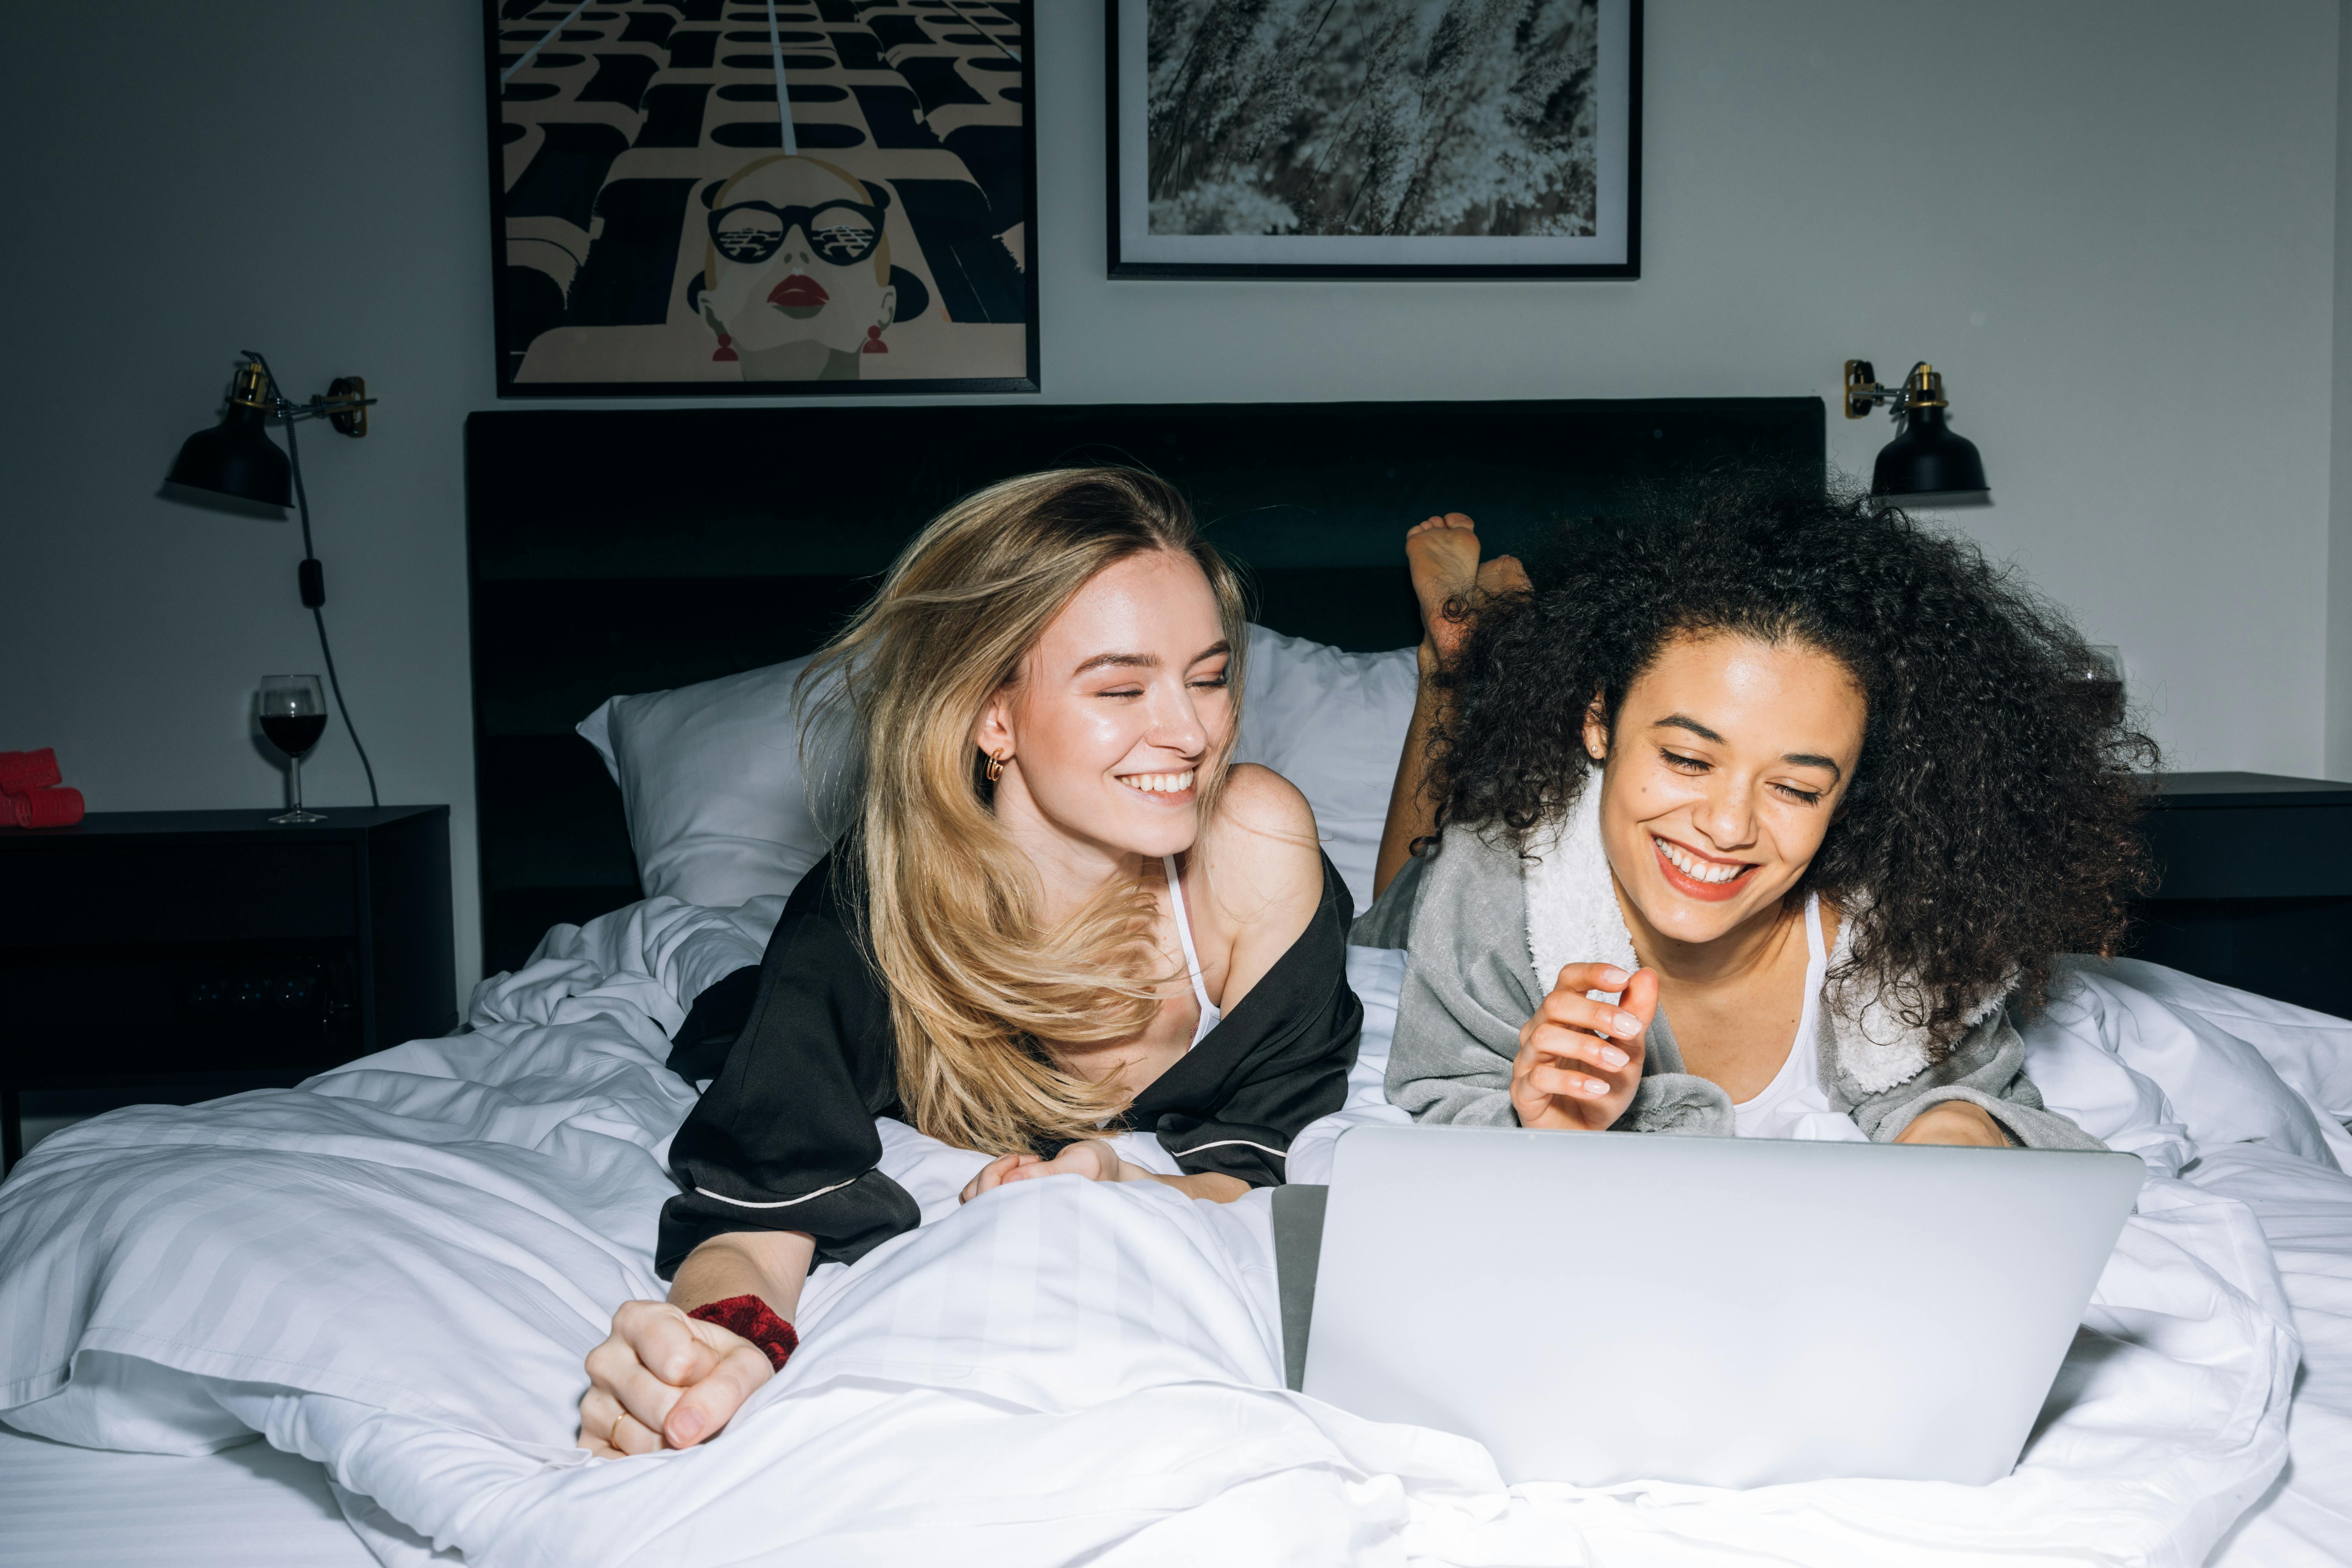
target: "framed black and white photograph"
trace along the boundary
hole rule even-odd
[[[710,0],[575,5],[567,0],[485,0],[500,396],[1031,393],[1038,389],[1034,92],[1024,0],[859,6],[815,0]]]
[[[1642,0],[1109,0],[1109,274],[1126,278],[1638,278]]]

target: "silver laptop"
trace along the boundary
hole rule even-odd
[[[1371,1126],[1349,1131],[1339,1142],[1315,1273],[1303,1391],[1367,1418],[1432,1426],[1487,1446],[1507,1482],[1554,1480],[1591,1486],[1646,1479],[1739,1488],[1840,1477],[1990,1482],[2015,1464],[2142,1183],[2144,1165],[2133,1155],[1467,1128]]]

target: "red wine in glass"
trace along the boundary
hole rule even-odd
[[[291,759],[299,759],[315,746],[323,734],[328,721],[324,714],[281,715],[266,713],[260,717],[260,725],[267,738]]]
[[[315,675],[279,675],[263,677],[257,697],[257,715],[265,736],[290,759],[293,809],[267,819],[273,824],[298,825],[324,821],[324,815],[304,810],[301,795],[300,760],[322,737],[328,719],[322,685]]]

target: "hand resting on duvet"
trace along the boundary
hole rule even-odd
[[[1215,1173],[1171,1176],[1152,1173],[1122,1160],[1108,1142],[1099,1140],[1082,1140],[1068,1145],[1050,1159],[1032,1152],[999,1156],[974,1176],[960,1194],[964,1203],[1008,1183],[1066,1174],[1104,1182],[1156,1181],[1175,1187],[1195,1198],[1227,1203],[1246,1194],[1248,1185],[1233,1177]]]
[[[627,1301],[616,1311],[611,1335],[586,1357],[592,1384],[580,1407],[581,1444],[599,1458],[614,1458],[691,1446],[725,1426],[750,1394],[774,1375],[767,1354],[750,1341],[718,1324],[688,1317],[689,1307],[746,1294],[760,1296],[788,1321],[794,1314],[814,1250],[814,1239],[801,1233],[764,1232],[732,1235],[701,1246],[680,1268],[669,1301]]]

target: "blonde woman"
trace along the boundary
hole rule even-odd
[[[679,1031],[680,1044],[709,1052],[714,1083],[671,1144],[680,1192],[664,1209],[656,1266],[674,1280],[667,1302],[628,1302],[587,1364],[593,1384],[581,1406],[582,1444],[608,1458],[689,1446],[717,1432],[798,1343],[789,1323],[814,1264],[856,1258],[919,1223],[915,1202],[881,1170],[875,1117],[895,1117],[940,1140],[995,1155],[963,1196],[1043,1176],[1159,1182],[1219,1203],[1280,1181],[1290,1138],[1342,1102],[1362,1014],[1343,973],[1350,898],[1318,847],[1313,814],[1298,790],[1264,768],[1227,765],[1240,704],[1244,618],[1237,582],[1166,484],[1128,469],[1080,469],[1026,476],[971,496],[930,524],[899,558],[877,595],[811,670],[838,669],[865,762],[854,827],[794,890],[759,969],[723,983]],[[1154,1174],[1119,1159],[1105,1131],[1151,1133],[1181,1174]],[[730,994],[750,999],[739,1027],[711,1020]]]

